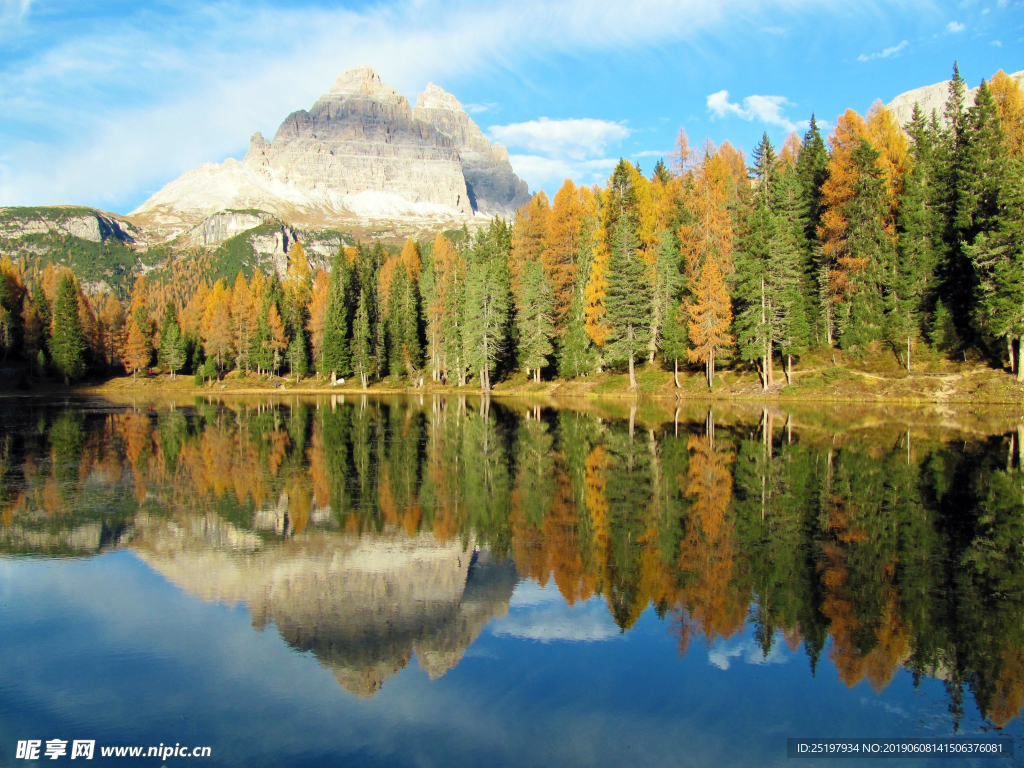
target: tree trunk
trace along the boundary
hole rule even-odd
[[[1015,358],[1016,375],[1018,383],[1024,383],[1024,367],[1021,363],[1021,339],[1019,336],[1017,342],[1017,348]]]
[[[909,335],[907,338],[907,368],[909,374],[912,370],[911,351],[911,338]]]
[[[774,386],[774,378],[773,355],[774,351],[773,348],[773,344],[770,339],[767,343],[766,365],[767,375],[768,387]]]
[[[787,384],[792,384],[792,373],[791,369],[792,361],[791,355],[787,355],[787,365],[786,372]]]
[[[539,384],[541,383],[541,370],[542,369],[539,368],[535,369],[535,381],[538,385]]]
[[[631,350],[629,357],[629,368],[630,390],[636,390],[637,387],[635,375],[634,360],[634,354]]]
[[[678,358],[674,358],[674,385],[676,389],[680,388],[679,375]]]

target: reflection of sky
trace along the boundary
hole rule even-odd
[[[154,745],[162,742],[212,746],[213,756],[203,766],[447,766],[461,763],[497,766],[784,766],[786,736],[928,736],[950,732],[942,683],[924,678],[918,690],[903,670],[880,696],[864,684],[846,689],[824,651],[814,678],[802,649],[792,653],[778,640],[781,663],[749,663],[759,654],[750,630],[705,649],[696,640],[682,659],[670,624],[647,610],[632,630],[618,635],[600,598],[567,609],[554,589],[524,583],[517,590],[507,618],[492,623],[457,666],[434,682],[414,663],[387,681],[375,697],[363,701],[343,690],[313,655],[292,650],[271,626],[255,632],[246,607],[207,603],[172,586],[126,550],[86,560],[0,559],[0,766],[13,765],[16,739],[96,739],[99,744]],[[978,726],[969,695],[963,734]],[[556,642],[603,637],[616,642]],[[1019,736],[1019,720],[1007,730]],[[923,764],[899,760],[901,768]],[[110,765],[132,766],[126,758]]]
[[[746,664],[760,665],[765,664],[786,664],[792,655],[784,645],[778,642],[774,643],[766,656],[761,648],[750,636],[737,639],[719,639],[708,652],[708,659],[711,664],[722,670],[728,670],[734,661],[739,661]]]
[[[546,642],[553,641],[569,641],[582,642],[607,640],[623,636],[608,611],[603,598],[595,597],[571,606],[563,600],[555,586],[549,583],[545,589],[533,581],[525,580],[518,584],[510,603],[508,616],[491,624],[491,634]]]

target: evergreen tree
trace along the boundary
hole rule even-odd
[[[892,287],[895,244],[884,228],[883,215],[887,208],[881,172],[877,164],[879,153],[863,138],[853,151],[852,156],[855,178],[852,197],[842,209],[848,223],[845,249],[838,261],[845,282],[841,299],[836,308],[836,322],[840,346],[845,350],[860,348],[883,337],[885,324],[884,311],[888,294]]]
[[[938,265],[939,248],[936,242],[939,225],[936,214],[935,199],[934,134],[919,107],[915,105],[912,119],[906,128],[911,140],[912,167],[905,179],[897,216],[898,256],[892,281],[892,289],[886,309],[887,336],[891,344],[899,348],[906,344],[905,364],[909,372],[912,368],[912,343],[924,330],[927,324],[935,271]]]
[[[422,349],[420,323],[420,298],[417,284],[408,273],[405,265],[400,262],[396,265],[389,292],[387,315],[385,319],[386,326],[389,370],[392,375],[413,375],[422,366]]]
[[[158,361],[161,367],[170,371],[172,380],[176,378],[176,372],[184,366],[186,353],[185,341],[181,333],[176,311],[173,302],[167,302],[161,332],[158,353]]]
[[[671,180],[671,175],[663,159],[659,158],[655,164],[652,176],[652,180],[657,179],[663,184],[668,184]]]
[[[1007,183],[1005,148],[995,103],[984,80],[976,93],[975,103],[968,112],[960,191],[954,225],[960,239],[960,248],[965,266],[969,265],[973,294],[971,298],[971,321],[976,340],[985,341],[993,337],[992,319],[995,290],[995,273],[1003,260],[1002,253],[993,252],[990,247],[976,247],[979,242],[990,243],[1004,219],[1021,217],[1021,209],[1009,210],[1001,204],[1000,198]]]
[[[1024,158],[1018,157],[1006,164],[1006,169],[1001,175],[1002,186],[996,213],[992,218],[992,231],[980,232],[974,243],[964,248],[979,276],[977,315],[979,325],[989,336],[1005,341],[1011,370],[1016,372],[1018,381],[1024,381],[1024,370],[1020,358],[1020,342],[1024,334],[1024,217],[1020,216],[1024,208]]]
[[[648,266],[639,253],[637,231],[639,223],[635,190],[630,175],[630,167],[627,161],[621,160],[613,173],[609,190],[609,205],[611,210],[607,220],[609,239],[609,249],[605,322],[609,330],[605,346],[606,359],[613,362],[627,362],[631,389],[636,390],[635,359],[646,351],[651,332],[650,315],[653,294]]]
[[[510,244],[506,226],[501,220],[495,219],[487,230],[480,232],[468,254],[466,269],[464,343],[468,369],[478,374],[481,388],[485,393],[491,389],[491,379],[508,350],[512,302],[508,265]]]
[[[373,372],[372,334],[365,290],[360,290],[359,300],[353,323],[352,358],[352,363],[355,373],[359,376],[362,388],[366,389]]]
[[[306,341],[303,327],[300,325],[295,328],[294,335],[288,347],[287,354],[290,372],[296,376],[296,383],[298,383],[303,375],[308,372],[308,355],[306,347]]]
[[[800,187],[800,208],[804,223],[804,238],[805,248],[803,286],[803,301],[812,335],[819,343],[828,336],[824,325],[825,318],[817,310],[821,298],[826,292],[825,273],[818,233],[824,211],[822,196],[822,186],[828,178],[828,152],[813,113],[809,127],[804,135],[796,166]]]
[[[60,281],[54,302],[51,337],[49,347],[51,359],[67,384],[82,377],[86,370],[85,352],[87,347],[79,314],[78,297],[78,289],[74,277],[67,272]]]
[[[597,354],[592,341],[586,330],[585,301],[583,287],[578,285],[567,317],[565,334],[561,337],[558,349],[558,375],[563,378],[571,378],[590,373],[596,368],[598,360]]]
[[[541,370],[549,365],[549,357],[554,351],[551,341],[554,335],[552,289],[544,273],[544,268],[538,260],[524,264],[522,276],[523,289],[521,302],[522,307],[518,317],[519,338],[517,355],[520,366],[532,372],[534,381],[539,384],[541,378]]]
[[[737,297],[736,338],[742,360],[758,361],[764,390],[774,384],[773,361],[776,350],[781,350],[788,358],[806,349],[809,333],[804,307],[804,231],[798,174],[787,167],[780,174],[769,139],[765,135],[754,153],[756,186],[754,204],[737,259]]]
[[[664,350],[664,338],[666,325],[671,322],[670,317],[676,313],[683,282],[680,267],[680,250],[671,232],[666,229],[661,232],[657,249],[657,260],[655,266],[655,278],[653,287],[650,338],[655,350],[660,349]]]
[[[686,359],[689,346],[689,341],[687,325],[682,318],[686,308],[681,300],[676,300],[667,313],[662,330],[660,345],[664,361],[671,362],[673,370],[673,380],[676,387],[680,387],[679,376],[679,360]]]
[[[351,275],[345,255],[340,252],[333,260],[324,319],[320,372],[325,375],[332,373],[343,377],[351,374],[351,362],[348,336],[349,298]]]

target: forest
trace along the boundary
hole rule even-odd
[[[1024,93],[1002,70],[980,86],[973,104],[966,106],[967,87],[955,67],[944,112],[925,115],[918,110],[903,128],[879,101],[863,116],[848,109],[825,138],[813,116],[802,138],[793,132],[778,149],[764,136],[749,158],[728,142],[691,147],[683,129],[670,165],[659,161],[649,178],[629,160],[621,159],[603,188],[565,182],[551,201],[540,191],[508,222],[497,218],[477,232],[457,231],[389,250],[380,242],[342,247],[327,268],[314,271],[300,242],[292,245],[285,275],[240,272],[234,281],[208,282],[200,271],[181,264],[162,274],[139,274],[127,307],[111,294],[87,294],[76,274],[51,264],[30,274],[7,256],[0,263],[0,355],[39,375],[69,382],[114,370],[192,374],[198,384],[229,373],[353,379],[363,388],[384,380],[415,386],[441,384],[490,390],[494,382],[521,370],[533,381],[576,378],[610,370],[627,372],[634,391],[639,363],[672,370],[678,388],[680,370],[702,371],[710,388],[721,367],[756,371],[764,391],[777,390],[804,354],[835,347],[852,356],[888,354],[910,373],[922,353],[974,360],[1024,376],[1020,360],[1024,317]]]

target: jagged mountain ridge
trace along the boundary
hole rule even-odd
[[[201,166],[166,185],[128,217],[142,226],[163,231],[168,239],[188,230],[219,211],[249,209],[264,211],[305,226],[399,219],[465,221],[476,213],[510,215],[529,198],[527,186],[514,174],[503,146],[491,144],[453,96],[431,83],[420,96],[414,111],[404,96],[383,82],[372,68],[363,66],[345,72],[311,109],[294,112],[286,118],[270,142],[257,131],[243,160]]]
[[[934,110],[941,120],[948,95],[950,80],[946,80],[939,83],[910,90],[895,97],[887,106],[901,126],[910,122],[915,104],[919,105],[925,116],[929,118]],[[965,106],[969,107],[973,105],[979,86],[966,90],[965,97]],[[1008,75],[1024,86],[1024,70]]]

